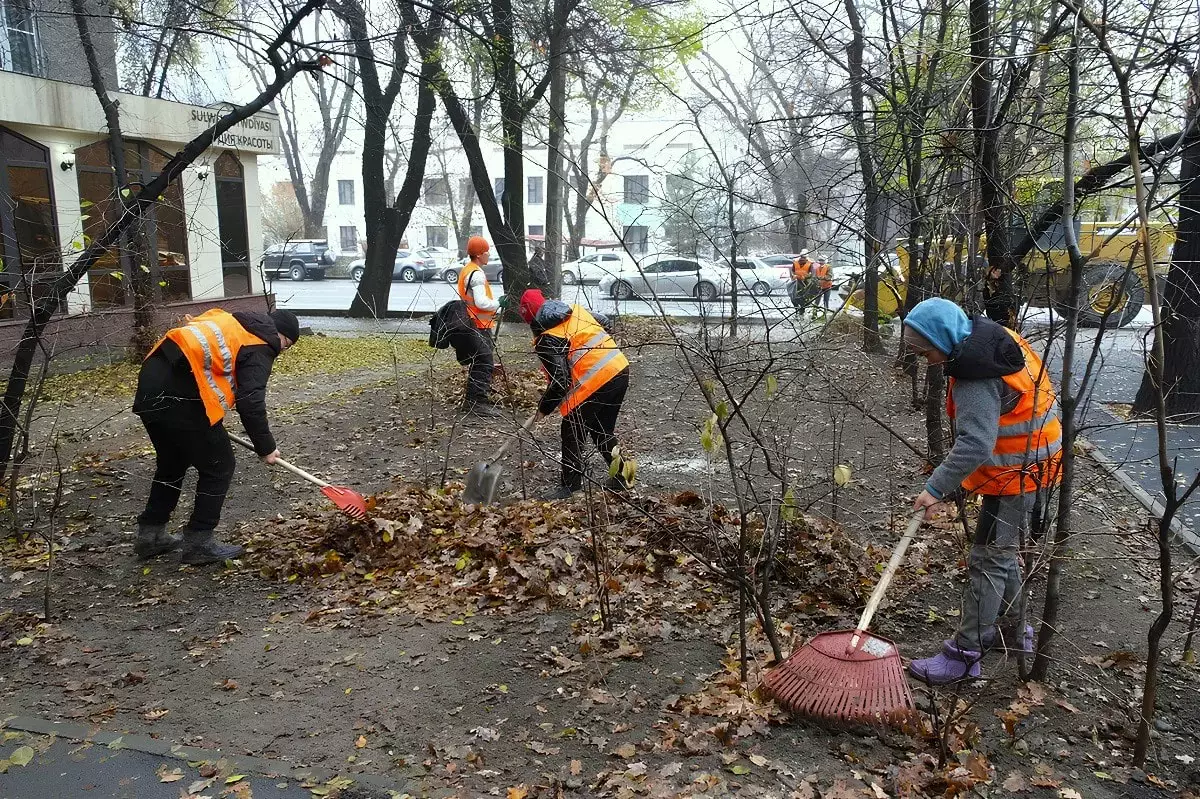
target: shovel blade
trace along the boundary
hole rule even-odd
[[[490,504],[494,498],[502,471],[502,467],[497,464],[489,464],[481,461],[475,465],[467,476],[463,497],[464,501],[471,504]]]

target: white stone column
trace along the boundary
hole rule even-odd
[[[262,275],[258,267],[263,253],[262,202],[262,188],[259,182],[259,170],[256,155],[251,153],[241,153],[240,158],[243,170],[250,271],[250,293],[263,293]]]

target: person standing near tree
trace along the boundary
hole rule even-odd
[[[830,298],[833,286],[833,272],[830,264],[826,261],[817,261],[813,268],[813,275],[818,283],[818,288],[820,292],[820,302],[828,311]]]
[[[982,655],[990,649],[1033,652],[1033,627],[1020,628],[1017,610],[1024,587],[1018,554],[1039,492],[1060,482],[1061,429],[1055,392],[1040,357],[1020,335],[981,316],[969,318],[957,304],[937,297],[918,303],[905,318],[904,342],[931,364],[943,364],[950,381],[946,411],[957,427],[954,444],[914,502],[914,510],[924,509],[927,519],[934,508],[959,490],[982,495],[982,505],[969,560],[968,580],[957,633],[937,655],[912,661],[909,670],[914,676],[935,686],[980,676]]]
[[[473,327],[469,330],[452,333],[449,340],[455,351],[458,362],[468,368],[466,395],[459,412],[480,417],[494,417],[500,414],[488,397],[494,368],[494,344],[492,335],[496,314],[505,307],[505,298],[495,299],[489,282],[483,268],[490,261],[490,247],[485,239],[479,236],[473,236],[468,240],[467,249],[469,259],[458,275],[457,293],[464,303]]]
[[[611,324],[607,317],[558,300],[546,300],[541,290],[529,289],[522,294],[519,310],[534,335],[534,348],[550,381],[538,404],[537,416],[539,420],[557,410],[561,416],[562,473],[559,487],[547,499],[567,499],[583,485],[585,459],[582,451],[585,439],[590,437],[607,464],[611,465],[617,445],[615,426],[629,383],[629,362],[611,337]],[[619,470],[605,485],[608,490],[623,491],[629,487]]]
[[[244,548],[216,540],[215,532],[235,467],[233,451],[222,420],[228,410],[235,407],[260,459],[271,465],[281,456],[268,424],[265,399],[267,385],[275,359],[300,338],[299,320],[291,311],[277,309],[269,314],[212,309],[167,332],[146,358],[140,370],[133,411],[140,416],[155,449],[156,467],[146,507],[139,517],[134,552],[140,559],[169,553],[182,545],[181,562],[192,565],[205,565],[238,557]],[[181,538],[167,533],[167,526],[178,503],[187,469],[195,468],[198,474],[194,508]]]
[[[803,249],[793,261],[792,268],[792,279],[788,286],[789,296],[794,308],[802,310],[808,303],[810,293],[811,274],[813,265],[808,256],[808,249]]]
[[[987,270],[983,285],[984,311],[989,319],[1011,329],[1016,329],[1016,319],[1015,315],[1016,301],[1011,274],[1006,274],[1000,266],[993,266]]]
[[[550,287],[550,276],[547,268],[544,248],[540,245],[535,245],[533,253],[529,261],[530,276],[535,286],[538,287],[544,291]]]

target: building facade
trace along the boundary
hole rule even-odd
[[[0,298],[0,341],[7,325],[19,327],[38,291],[70,264],[73,255],[117,217],[119,204],[109,152],[105,118],[93,89],[70,4],[54,0],[0,0]],[[186,309],[254,296],[262,305],[262,282],[257,267],[262,248],[258,179],[258,157],[279,152],[278,122],[272,113],[259,113],[233,129],[171,185],[147,216],[138,254],[113,252],[101,259],[68,297],[64,314],[123,314],[132,306],[131,272],[139,268],[149,273],[154,304],[167,323]],[[109,92],[119,103],[128,180],[148,182],[179,149],[220,117],[224,108],[194,106],[111,91],[117,84],[113,31],[98,0],[93,0],[96,12],[88,21]]]

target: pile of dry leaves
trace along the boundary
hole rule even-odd
[[[737,515],[687,492],[667,498],[650,497],[621,502],[604,497],[553,504],[530,500],[492,506],[464,505],[457,485],[437,490],[409,484],[378,496],[370,520],[356,523],[328,510],[312,510],[309,515],[275,520],[245,530],[250,560],[267,578],[320,584],[345,603],[371,608],[397,608],[422,618],[442,620],[476,612],[504,612],[529,607],[585,608],[595,600],[600,586],[629,617],[661,616],[666,611],[707,613],[724,604],[719,586],[725,543],[737,537]],[[832,616],[855,607],[874,578],[880,554],[856,544],[837,524],[800,518],[788,526],[774,572],[798,611]]]

